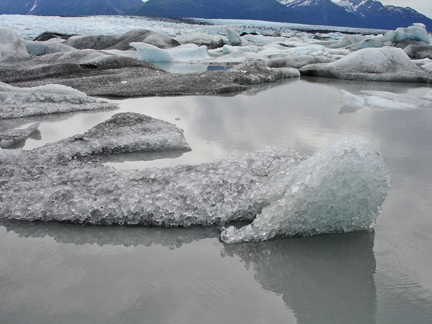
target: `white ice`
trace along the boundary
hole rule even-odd
[[[356,95],[352,94],[349,92],[342,90],[341,93],[343,107],[359,108],[366,106],[374,108],[401,109],[431,108],[432,108],[432,91],[429,91],[424,97],[417,97],[405,94],[401,94],[383,91],[372,91],[362,90]]]

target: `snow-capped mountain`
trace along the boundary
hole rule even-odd
[[[128,10],[141,4],[142,0],[72,0],[0,0],[0,14],[47,15],[77,16],[96,15],[117,15],[125,13]]]
[[[395,29],[399,27],[406,27],[418,22],[425,24],[428,30],[432,31],[432,21],[431,19],[409,7],[402,7],[387,5],[383,5],[380,1],[374,0],[340,0],[339,2],[328,0],[278,0],[279,2],[300,13],[316,11],[317,17],[328,16],[330,20],[339,20],[346,15],[340,13],[335,7],[339,8],[361,20],[364,27],[388,29]]]

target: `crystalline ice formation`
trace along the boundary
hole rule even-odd
[[[89,97],[84,93],[66,86],[53,84],[29,88],[22,88],[14,87],[4,83],[0,82],[0,118],[5,119],[17,118],[31,116],[59,113],[82,111],[98,109],[113,109],[118,108],[116,104],[109,103],[93,98]]]
[[[432,75],[414,64],[402,49],[389,47],[382,48],[365,48],[352,53],[332,63],[314,64],[307,65],[300,69],[302,75],[322,76],[353,80],[376,81],[416,82],[424,82],[429,83],[432,79]]]
[[[301,163],[265,193],[269,203],[255,219],[252,223],[239,229],[232,227],[225,229],[221,234],[221,240],[228,243],[263,241],[280,235],[285,236],[291,236],[298,235],[307,236],[319,234],[348,232],[368,229],[374,225],[376,218],[385,199],[390,186],[390,178],[389,171],[377,147],[369,141],[361,137],[351,136],[341,139],[315,154]]]
[[[39,123],[35,123],[31,125],[24,129],[14,129],[1,133],[0,134],[0,148],[5,148],[13,145],[18,142],[22,141],[28,137],[38,129],[39,125]]]
[[[52,220],[88,224],[137,224],[159,226],[182,226],[222,224],[237,220],[254,220],[252,224],[237,231],[230,227],[222,233],[222,240],[229,243],[245,241],[260,241],[279,235],[308,235],[368,229],[373,224],[389,188],[390,179],[388,171],[378,150],[372,143],[360,137],[347,137],[307,159],[294,151],[272,148],[220,161],[193,166],[179,166],[172,168],[124,171],[113,169],[69,153],[75,151],[71,141],[63,141],[30,151],[17,150],[11,151],[0,150],[0,170],[3,175],[0,190],[1,195],[0,214],[2,218],[25,220]],[[95,132],[95,139],[104,132],[102,127]]]
[[[362,90],[356,95],[355,95],[343,90],[341,92],[342,98],[342,102],[345,107],[360,108],[364,106],[367,106],[375,108],[404,109],[427,108],[432,107],[432,97],[431,95],[432,91],[429,91],[424,97],[417,97],[405,94],[400,94],[383,91],[372,91]]]

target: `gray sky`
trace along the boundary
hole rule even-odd
[[[430,0],[379,0],[385,5],[392,5],[404,7],[410,7],[427,16],[432,19],[432,1]]]

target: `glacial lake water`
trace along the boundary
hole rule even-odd
[[[306,154],[311,154],[343,136],[352,134],[365,136],[378,145],[391,172],[393,184],[373,231],[302,238],[278,239],[256,244],[223,245],[218,239],[218,228],[169,229],[134,227],[99,227],[52,223],[35,223],[4,221],[0,222],[0,323],[148,323],[152,324],[235,323],[295,323],[308,324],[335,323],[424,324],[432,321],[432,108],[397,110],[364,107],[356,111],[341,109],[341,89],[356,93],[360,90],[379,90],[421,96],[432,88],[424,84],[355,82],[321,78],[302,78],[258,86],[248,92],[224,96],[204,96],[127,99],[120,101],[120,111],[135,111],[172,122],[183,129],[193,151],[181,154],[131,154],[109,158],[104,163],[117,168],[140,168],[202,163],[271,146],[289,147]],[[12,125],[19,126],[37,120],[41,122],[39,135],[27,140],[24,148],[28,149],[85,131],[119,111],[92,112],[1,122],[0,126]]]

